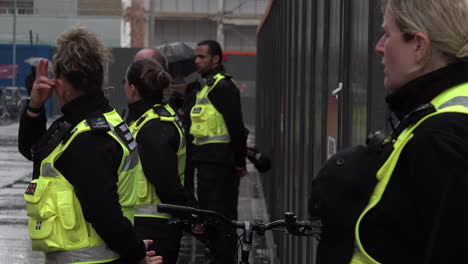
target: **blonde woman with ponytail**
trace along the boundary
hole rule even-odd
[[[355,226],[355,251],[350,263],[422,263],[426,264],[447,263],[468,263],[466,238],[468,234],[468,135],[468,0],[383,0],[384,17],[382,27],[384,33],[376,46],[376,53],[381,56],[384,69],[384,85],[388,92],[386,101],[398,122],[387,142],[390,152],[385,162],[375,174],[378,182],[366,207],[360,215]]]

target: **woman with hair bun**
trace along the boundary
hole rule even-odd
[[[394,149],[375,175],[377,183],[366,207],[357,220],[355,228],[355,251],[351,263],[422,263],[426,264],[447,263],[467,263],[468,209],[468,111],[468,0],[383,0],[384,17],[382,27],[384,32],[376,47],[377,54],[381,56],[384,69],[384,86],[389,92],[386,101],[390,109],[399,120],[389,141]]]
[[[182,231],[178,226],[168,224],[169,215],[157,213],[157,204],[161,203],[185,205],[186,201],[183,187],[186,157],[185,134],[183,126],[175,111],[168,105],[163,105],[162,100],[165,89],[169,87],[171,80],[170,76],[157,61],[149,59],[140,59],[132,63],[127,70],[125,81],[125,91],[129,105],[129,116],[126,120],[138,144],[141,163],[139,167],[140,171],[137,190],[138,200],[135,215],[135,227],[140,238],[148,238],[154,240],[153,247],[164,259],[165,263],[173,264],[177,262]]]
[[[33,179],[26,189],[24,196],[27,206],[27,213],[30,218],[28,225],[33,250],[45,252],[46,264],[85,263],[139,264],[146,263],[162,263],[162,258],[151,251],[145,250],[153,241],[138,239],[132,224],[134,219],[134,208],[137,199],[135,189],[138,155],[135,142],[124,121],[109,104],[102,91],[103,77],[103,65],[110,57],[109,51],[94,33],[81,26],[77,26],[61,34],[57,41],[57,47],[53,62],[55,79],[48,79],[48,60],[43,60],[39,63],[28,106],[21,119],[19,130],[19,150],[27,158],[33,161]],[[44,102],[51,97],[53,91],[56,95],[64,113],[46,130],[47,119],[44,113]]]

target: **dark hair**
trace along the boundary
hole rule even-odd
[[[143,99],[152,101],[154,104],[162,102],[163,91],[169,87],[171,81],[171,77],[168,73],[164,71],[163,67],[157,62],[151,59],[142,59],[133,62],[129,67],[127,73],[126,78],[129,84],[132,84],[136,87]]]
[[[209,54],[213,57],[217,55],[219,58],[219,65],[222,65],[222,61],[223,57],[222,49],[220,45],[217,41],[213,40],[205,40],[198,43],[197,46],[200,46],[205,45],[209,47]]]
[[[110,59],[110,51],[97,37],[94,33],[82,26],[76,26],[71,29],[61,34],[57,40],[57,51],[54,57],[54,72],[57,77],[61,77],[69,81],[74,88],[85,93],[91,93],[102,92],[102,87],[104,75],[103,64]]]

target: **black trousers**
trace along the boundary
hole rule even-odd
[[[153,243],[149,250],[155,250],[157,255],[163,256],[163,262],[166,264],[176,264],[179,253],[181,237],[182,237],[182,231],[179,226],[173,225],[169,225],[167,219],[147,217],[135,217],[135,230],[137,234],[137,239],[149,239],[153,240]]]
[[[237,213],[239,189],[240,178],[237,176],[233,167],[215,163],[210,163],[196,162],[198,185],[197,191],[199,206],[202,209],[215,211],[220,213],[233,220],[237,220]],[[208,244],[213,254],[215,263],[218,264],[226,264],[233,263],[237,252],[237,234],[235,228],[227,226],[209,226],[206,227],[207,231],[205,238],[208,240]]]

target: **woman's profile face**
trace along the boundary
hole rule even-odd
[[[383,26],[384,34],[376,45],[376,51],[382,58],[382,63],[384,66],[384,73],[385,77],[384,82],[384,87],[388,90],[394,90],[398,89],[413,79],[414,79],[418,76],[416,72],[419,68],[416,62],[415,52],[416,50],[416,45],[414,40],[406,41],[403,38],[403,34],[398,27],[392,14],[388,9],[385,12]]]

